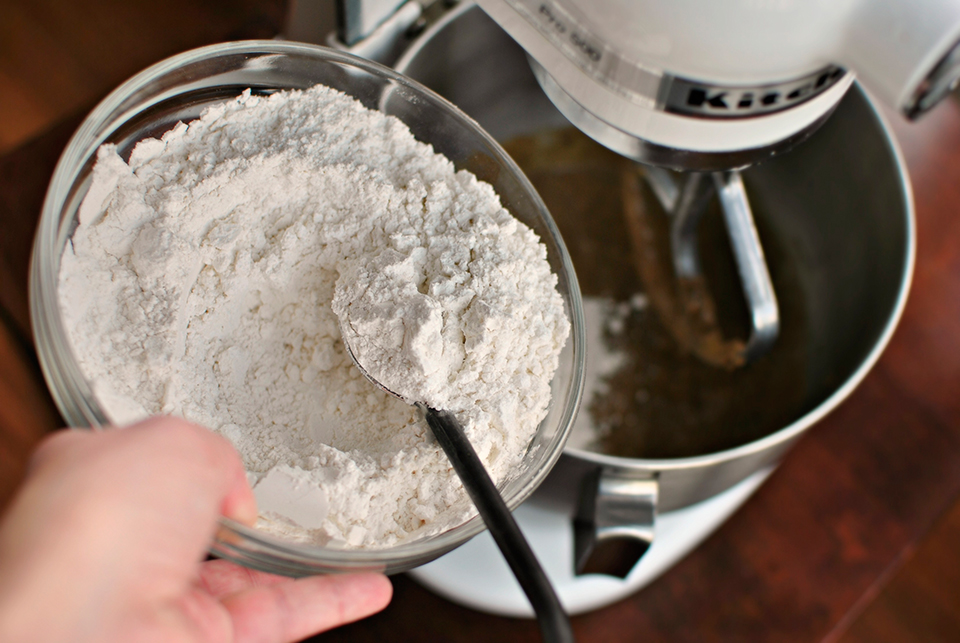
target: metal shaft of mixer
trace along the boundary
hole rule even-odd
[[[779,335],[780,319],[778,304],[744,185],[739,171],[704,173],[687,173],[682,185],[678,185],[673,172],[655,167],[648,167],[643,171],[646,181],[670,219],[670,249],[682,314],[695,318],[692,324],[694,337],[687,339],[688,348],[707,361],[730,367],[751,361],[766,353]],[[723,339],[719,350],[714,346],[717,342],[707,337],[719,334],[711,300],[702,275],[698,244],[700,222],[714,194],[719,198],[727,233],[737,268],[742,292],[749,311],[750,331],[745,342]]]

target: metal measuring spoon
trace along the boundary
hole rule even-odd
[[[348,354],[364,376],[382,390],[413,405],[420,411],[449,460],[529,601],[536,615],[544,640],[550,642],[573,642],[574,638],[569,620],[550,582],[533,552],[454,414],[448,411],[434,409],[419,400],[411,402],[385,386],[371,375],[359,361],[348,339],[349,333],[343,333],[341,327],[341,335]]]

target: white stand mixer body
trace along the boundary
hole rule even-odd
[[[637,160],[689,169],[712,169],[745,165],[777,150],[772,147],[820,124],[844,95],[855,75],[883,101],[912,116],[935,70],[952,84],[958,65],[943,65],[960,38],[960,2],[944,0],[904,0],[880,3],[867,0],[800,1],[796,0],[714,0],[710,2],[646,0],[479,0],[479,4],[533,57],[538,77],[546,92],[568,118],[605,145]],[[645,145],[711,155],[715,158],[702,167],[683,158],[648,154]],[[755,149],[754,155],[723,158],[722,154]]]

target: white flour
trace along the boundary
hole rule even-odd
[[[583,297],[584,326],[586,337],[584,388],[582,407],[574,421],[566,447],[603,453],[600,442],[610,428],[595,420],[592,411],[592,405],[610,391],[608,380],[621,369],[629,365],[630,357],[625,351],[611,349],[604,335],[615,336],[623,333],[625,320],[632,310],[642,310],[648,305],[645,295],[638,294],[629,302],[616,302],[609,298]]]
[[[403,124],[326,87],[306,91],[244,97],[206,111],[200,119],[137,145],[126,164],[109,145],[101,149],[77,229],[61,258],[60,295],[64,321],[82,369],[111,420],[121,424],[155,413],[176,414],[213,428],[233,441],[244,459],[261,508],[260,528],[294,539],[335,546],[382,547],[456,525],[473,511],[442,451],[408,405],[379,391],[362,376],[345,353],[332,303],[348,313],[349,327],[363,334],[366,350],[400,352],[388,369],[415,372],[423,384],[410,390],[430,403],[456,412],[491,475],[498,481],[516,468],[549,403],[551,380],[570,327],[543,249],[534,233],[502,208],[492,188],[415,140]]]

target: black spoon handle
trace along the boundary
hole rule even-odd
[[[447,456],[531,604],[537,617],[544,640],[550,643],[571,643],[575,640],[569,620],[552,586],[534,554],[453,413],[433,409],[422,404],[416,404],[423,412],[428,424]]]

